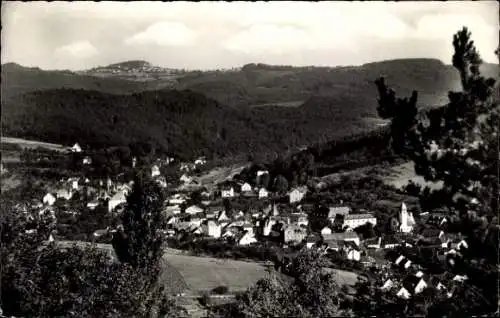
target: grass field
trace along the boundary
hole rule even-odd
[[[298,107],[302,105],[303,105],[304,101],[302,100],[298,100],[300,101],[279,102],[271,103],[260,104],[256,104],[249,106],[253,108],[256,107],[265,107],[269,106],[288,107]]]
[[[44,148],[49,150],[60,151],[64,152],[67,151],[67,147],[65,147],[62,145],[42,142],[17,138],[7,137],[2,136],[1,139],[1,143],[4,144],[14,144],[19,146],[22,148],[37,148],[39,147]]]
[[[392,167],[388,170],[388,175],[384,177],[384,181],[389,184],[397,188],[401,188],[407,184],[411,180],[416,183],[422,186],[428,185],[432,189],[438,189],[442,187],[442,182],[434,183],[430,182],[426,182],[423,177],[416,175],[414,169],[412,162],[406,162],[406,163]]]

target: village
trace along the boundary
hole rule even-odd
[[[469,246],[461,235],[446,233],[448,218],[441,212],[421,212],[416,219],[404,202],[400,203],[396,233],[383,233],[379,236],[367,235],[360,228],[372,228],[377,225],[377,216],[365,210],[353,210],[346,201],[324,207],[328,211],[324,225],[314,232],[310,223],[317,206],[308,200],[310,189],[306,186],[295,187],[284,193],[273,192],[261,186],[260,179],[269,177],[267,170],[258,170],[251,181],[229,179],[211,186],[202,186],[192,171],[208,162],[201,157],[190,163],[176,163],[172,157],[153,163],[146,171],[167,194],[163,209],[166,225],[163,232],[169,242],[167,248],[179,248],[179,242],[189,245],[198,244],[217,244],[227,251],[240,248],[259,248],[271,245],[282,251],[292,253],[304,249],[316,249],[331,257],[333,267],[341,260],[346,270],[357,271],[368,268],[384,275],[385,281],[380,282],[380,289],[401,298],[408,299],[420,293],[430,285],[452,297],[454,286],[469,278],[460,273],[460,259]],[[40,214],[49,213],[55,217],[61,215],[74,215],[83,211],[70,206],[75,194],[80,194],[79,198],[85,198],[84,211],[100,211],[112,220],[121,212],[127,201],[127,196],[132,189],[133,181],[116,182],[109,178],[102,180],[92,180],[88,178],[72,177],[60,181],[57,187],[40,198],[28,201],[30,209],[38,209]],[[427,250],[432,257],[437,257],[448,270],[427,272],[425,265],[413,261],[412,250]],[[94,242],[109,242],[116,228],[112,222],[90,234]],[[162,166],[175,164],[181,176],[174,188],[160,171]],[[92,165],[92,157],[83,153],[80,145],[76,144],[69,151],[81,155],[82,165]],[[260,259],[281,263],[276,267],[286,272],[286,258],[279,261],[275,259]],[[47,240],[66,240],[55,231]],[[136,166],[136,158],[132,158],[132,168]],[[244,200],[245,204],[236,204]],[[419,226],[419,222],[426,226]]]

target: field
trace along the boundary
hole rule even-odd
[[[250,262],[234,260],[226,260],[208,257],[200,257],[184,255],[173,253],[168,250],[165,255],[164,268],[161,279],[162,282],[168,287],[169,291],[175,294],[183,292],[188,292],[195,294],[205,291],[209,291],[220,286],[227,286],[231,292],[240,292],[255,284],[259,280],[267,275],[267,269],[264,265],[254,262]],[[357,274],[346,271],[334,269],[327,269],[336,273],[337,281],[339,285],[347,284],[353,286],[357,279]],[[108,244],[98,244],[97,247],[112,253],[112,247]],[[71,246],[74,242],[66,241],[58,243],[63,246]],[[90,244],[85,242],[77,242],[77,246],[85,246]]]
[[[42,142],[29,140],[17,138],[7,137],[3,137],[2,135],[1,139],[1,143],[4,144],[12,144],[17,145],[22,148],[37,148],[39,147],[44,148],[48,150],[59,151],[63,152],[67,151],[67,147],[62,146],[64,145]]]
[[[301,106],[304,102],[303,100],[297,100],[299,101],[280,102],[271,103],[259,104],[250,105],[249,107],[253,107],[251,108],[258,107],[274,106],[283,107],[297,107]]]
[[[384,181],[389,184],[397,188],[401,188],[407,184],[411,180],[416,183],[422,186],[428,185],[432,189],[438,189],[442,187],[442,183],[438,183],[426,182],[421,176],[417,176],[414,171],[413,164],[414,163],[408,162],[400,165],[394,166],[389,169],[388,175],[384,177]]]

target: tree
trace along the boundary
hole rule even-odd
[[[127,263],[131,264],[134,268],[146,269],[150,270],[156,266],[161,258],[163,253],[163,237],[161,231],[164,227],[165,223],[162,213],[162,206],[165,199],[161,188],[152,180],[145,175],[141,176],[136,176],[131,194],[127,198],[126,206],[121,216],[122,226],[123,230],[118,232],[113,239],[113,246],[121,262]]]
[[[275,179],[274,183],[274,187],[277,192],[280,193],[285,193],[288,189],[288,183],[287,179],[283,176],[282,175],[278,175]]]
[[[444,186],[440,191],[446,194],[443,204],[454,207],[458,211],[474,210],[487,215],[498,212],[498,123],[500,111],[498,100],[494,100],[495,79],[482,77],[479,68],[482,62],[469,33],[465,27],[454,35],[453,44],[455,52],[451,61],[461,76],[462,92],[449,92],[449,103],[445,106],[421,112],[417,112],[417,92],[413,93],[411,98],[396,99],[394,92],[386,87],[383,77],[375,82],[380,94],[378,112],[382,118],[391,119],[392,144],[395,152],[404,154],[414,161],[416,173],[424,177],[426,181],[443,181]]]
[[[449,103],[444,106],[422,111],[416,110],[417,93],[413,91],[412,98],[396,99],[395,92],[387,88],[383,78],[376,81],[380,97],[378,111],[381,117],[391,120],[392,150],[411,159],[415,165],[415,172],[427,181],[443,181],[443,188],[432,191],[426,187],[420,196],[426,201],[449,208],[461,217],[457,228],[455,223],[450,227],[464,234],[469,244],[469,251],[465,253],[456,266],[461,274],[466,274],[470,279],[465,286],[456,289],[451,299],[432,291],[406,301],[394,299],[393,294],[381,293],[377,285],[381,280],[358,285],[354,311],[361,315],[384,315],[388,312],[403,316],[418,315],[440,316],[444,315],[455,316],[493,315],[498,307],[497,281],[493,277],[498,274],[496,267],[498,260],[498,230],[485,222],[484,216],[492,217],[498,210],[498,138],[500,105],[493,95],[495,80],[481,76],[479,68],[482,62],[466,27],[453,36],[454,53],[452,61],[460,76],[463,91],[449,93]],[[439,272],[442,265],[435,257],[426,256],[423,250],[417,250],[413,260],[426,265],[428,271]],[[497,245],[496,252],[492,247],[485,251],[484,245]],[[496,233],[497,239],[489,241]]]
[[[316,251],[305,250],[293,259],[287,267],[287,272],[293,277],[291,282],[279,279],[276,273],[271,273],[269,277],[261,280],[242,295],[237,297],[238,316],[255,317],[334,317],[345,316],[346,312],[340,311],[341,295],[340,287],[336,283],[333,274],[325,272],[323,268],[326,263],[326,258]]]

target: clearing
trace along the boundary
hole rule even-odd
[[[19,146],[24,149],[24,148],[28,148],[29,149],[41,147],[49,150],[65,152],[68,150],[68,147],[64,147],[63,145],[43,142],[23,139],[19,138],[7,137],[2,136],[1,139],[1,143],[4,144],[14,144]]]

